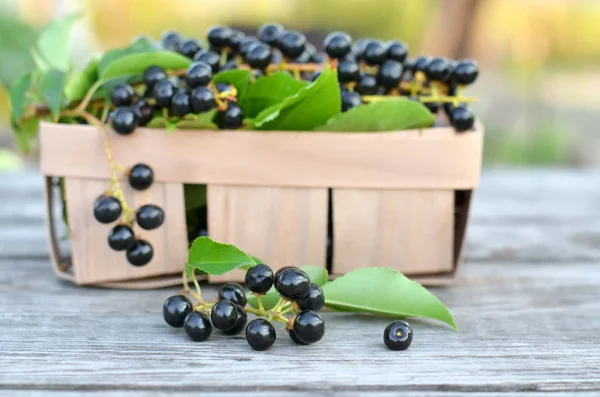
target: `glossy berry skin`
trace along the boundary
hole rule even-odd
[[[138,125],[138,120],[136,115],[132,108],[128,107],[118,107],[112,112],[111,121],[111,125],[114,131],[122,135],[128,135],[132,133]]]
[[[309,344],[302,341],[299,339],[298,338],[293,329],[289,329],[288,334],[292,340],[292,341],[298,345],[307,345]]]
[[[261,43],[256,43],[249,49],[246,55],[246,61],[252,68],[256,69],[263,70],[271,63],[273,55],[272,50],[267,44]]]
[[[361,74],[357,84],[354,90],[362,95],[376,95],[378,92],[378,87],[377,78],[370,74],[365,73]]]
[[[219,82],[221,83],[216,83],[215,86],[218,92],[220,93],[231,90],[231,88],[230,84],[223,82]]]
[[[301,55],[293,59],[290,63],[301,64],[305,64],[310,62],[311,60],[311,56],[305,49]]]
[[[243,122],[244,116],[242,109],[236,104],[232,102],[229,102],[226,111],[218,112],[215,118],[215,122],[217,126],[221,129],[237,129],[241,127]]]
[[[373,40],[367,44],[364,50],[362,57],[368,64],[373,65],[378,65],[382,63],[386,58],[387,54],[386,47],[379,41]]]
[[[413,335],[412,329],[407,322],[403,321],[396,321],[391,323],[386,327],[384,331],[383,338],[385,345],[392,350],[406,350],[410,345],[412,341]]]
[[[205,313],[197,311],[190,311],[185,318],[183,325],[184,329],[187,334],[192,340],[200,342],[205,340],[209,338],[212,333],[212,325],[209,318]]]
[[[144,240],[138,240],[127,250],[126,257],[129,263],[134,266],[139,267],[143,266],[147,264],[152,260],[153,254],[153,248],[150,243]]]
[[[294,301],[308,296],[310,292],[310,280],[307,274],[303,271],[297,268],[290,268],[280,273],[275,280],[275,288],[283,298]]]
[[[165,71],[162,67],[158,66],[151,66],[145,70],[143,74],[143,82],[151,93],[154,87],[159,81],[166,80],[168,77]]]
[[[255,37],[250,36],[252,37],[247,37],[243,39],[240,45],[238,53],[244,57],[246,57],[250,49],[255,45],[259,43],[262,43]]]
[[[154,174],[152,168],[147,165],[142,163],[138,163],[131,168],[129,172],[128,179],[130,186],[136,190],[144,190],[150,187],[154,180]]]
[[[216,303],[213,307],[211,311],[211,320],[215,328],[225,332],[232,330],[236,326],[238,319],[239,314],[237,306],[232,302],[225,300],[221,300]]]
[[[153,90],[153,96],[156,102],[156,105],[161,108],[170,108],[172,98],[176,91],[175,85],[169,80],[163,80],[156,83]]]
[[[124,225],[116,225],[110,232],[108,238],[108,243],[111,249],[118,251],[123,251],[129,249],[135,242],[135,235],[133,231],[130,226]]]
[[[176,328],[180,328],[184,326],[184,322],[186,317],[192,310],[192,304],[187,297],[180,295],[170,296],[164,303],[163,306],[163,317],[166,323],[172,327]]]
[[[276,279],[283,271],[284,271],[288,269],[296,268],[293,266],[285,266],[280,268],[275,272],[274,278]]]
[[[193,60],[195,61],[202,62],[210,66],[212,73],[215,73],[219,71],[220,62],[221,56],[217,53],[213,51],[207,50],[202,50],[194,55]]]
[[[268,349],[275,343],[276,337],[276,333],[272,324],[265,319],[261,318],[257,318],[249,323],[246,329],[246,339],[248,344],[256,351],[263,351]]]
[[[230,28],[223,26],[215,26],[210,28],[207,34],[207,39],[212,48],[221,49],[227,47],[229,47],[232,34],[232,30]]]
[[[302,33],[295,31],[287,31],[282,35],[278,44],[278,48],[285,57],[289,59],[293,59],[301,55],[305,48],[306,44],[306,37]]]
[[[463,132],[469,130],[473,127],[474,123],[474,116],[470,108],[465,105],[459,105],[451,110],[449,117],[451,125],[459,132]]]
[[[308,310],[319,311],[324,307],[325,297],[322,289],[317,283],[311,283],[309,295],[305,298],[297,300],[297,303],[301,310]]]
[[[229,40],[229,47],[235,51],[238,52],[242,43],[246,37],[244,33],[242,31],[238,30],[232,30],[232,32],[231,36]]]
[[[147,125],[152,119],[152,106],[145,100],[140,99],[132,106],[132,110],[133,110],[138,120],[138,125],[143,126]]]
[[[151,204],[147,204],[142,206],[137,210],[136,215],[136,221],[138,225],[142,228],[146,230],[151,230],[155,229],[159,227],[163,224],[165,216],[163,210],[159,207],[155,205]]]
[[[451,71],[449,62],[442,58],[433,58],[428,64],[425,70],[426,77],[431,81],[443,82],[447,80],[449,76]]]
[[[426,73],[427,67],[432,58],[427,56],[419,56],[421,57],[417,57],[414,61],[415,62],[414,67],[414,72],[421,72]]]
[[[192,89],[196,88],[200,86],[205,86],[210,83],[212,76],[212,71],[211,66],[203,62],[197,62],[192,63],[186,72],[184,79],[188,87]]]
[[[325,330],[325,324],[323,319],[317,312],[309,310],[305,310],[298,314],[294,322],[293,329],[296,336],[302,342],[309,344],[317,342],[323,338]]]
[[[377,76],[377,82],[382,86],[387,89],[391,89],[397,87],[400,83],[402,77],[403,69],[402,63],[398,61],[394,60],[386,60],[380,65],[379,70]]]
[[[164,33],[163,34],[161,38],[161,45],[163,49],[170,51],[176,51],[178,50],[181,39],[180,35],[176,32],[168,31]]]
[[[233,59],[228,61],[220,67],[220,71],[234,70],[238,68],[238,65],[235,59]]]
[[[354,57],[358,59],[362,59],[364,54],[364,51],[367,45],[372,41],[374,40],[370,39],[367,39],[363,38],[356,41],[353,45],[351,49],[351,52]]]
[[[271,288],[274,282],[275,277],[271,268],[264,264],[258,264],[250,268],[247,272],[245,276],[245,281],[246,285],[250,291],[256,293],[260,294],[264,294],[268,292]]]
[[[352,91],[342,90],[341,94],[342,112],[345,112],[353,108],[362,104],[362,100],[360,95],[358,92]]]
[[[339,61],[337,69],[338,71],[338,79],[340,83],[346,83],[353,82],[358,80],[360,76],[359,64],[355,61],[350,59],[343,59]]]
[[[242,288],[239,284],[235,283],[227,283],[220,288],[218,294],[218,300],[228,300],[242,307],[246,307],[247,301],[246,296]]]
[[[190,103],[193,113],[200,113],[208,111],[217,106],[214,92],[208,87],[200,86],[192,91],[190,98]]]
[[[281,38],[284,33],[284,29],[282,25],[273,23],[263,25],[258,29],[257,34],[258,39],[264,43],[273,46],[277,46]]]
[[[122,106],[127,106],[131,105],[134,97],[135,93],[132,87],[128,84],[119,84],[112,88],[111,93],[111,101],[113,105],[117,107]]]
[[[201,48],[197,41],[193,39],[187,39],[185,40],[180,42],[180,44],[178,50],[179,53],[191,59]]]
[[[110,196],[102,196],[95,201],[94,208],[94,216],[97,221],[101,223],[106,224],[111,223],[117,220],[121,216],[122,212],[122,208],[121,204],[118,199]]]
[[[236,306],[238,314],[237,320],[235,325],[232,329],[227,331],[222,331],[227,335],[236,335],[243,331],[246,325],[247,321],[247,314],[244,309],[244,308],[239,305],[234,305]]]
[[[180,90],[174,94],[172,98],[170,110],[172,115],[178,117],[182,117],[190,113],[191,113],[190,94],[184,90]]]
[[[477,63],[471,60],[464,60],[458,62],[453,69],[451,77],[454,82],[459,85],[468,85],[473,83],[477,79],[479,72]]]
[[[387,51],[387,58],[390,59],[395,60],[402,63],[406,60],[408,53],[408,48],[404,42],[398,41],[390,41],[386,43]]]
[[[352,40],[351,36],[344,32],[335,31],[331,33],[325,38],[324,43],[324,47],[325,51],[330,58],[335,58],[340,59],[346,56],[351,50],[352,44]]]

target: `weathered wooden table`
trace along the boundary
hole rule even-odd
[[[406,396],[429,395],[476,396],[537,395],[570,396],[577,392],[591,396],[600,395],[600,171],[592,172],[561,170],[522,171],[487,170],[475,199],[474,212],[468,236],[466,264],[457,286],[432,290],[450,308],[460,327],[459,333],[426,321],[412,321],[415,336],[412,347],[404,352],[387,351],[382,342],[382,332],[389,319],[326,312],[327,332],[323,342],[307,347],[296,347],[282,331],[274,348],[266,352],[253,352],[240,335],[232,339],[217,334],[205,343],[192,343],[183,332],[166,327],[161,316],[162,301],[176,290],[124,291],[76,287],[57,280],[52,273],[47,256],[43,221],[42,178],[37,174],[0,175],[0,395],[13,396],[32,394],[69,396],[92,390],[97,395],[204,395],[233,396],[246,392],[258,396],[308,396],[321,395]]]

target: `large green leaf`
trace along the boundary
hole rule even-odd
[[[340,90],[336,71],[326,67],[317,80],[283,101],[264,110],[255,118],[254,128],[261,130],[278,130],[309,131],[320,125],[341,112]]]
[[[103,55],[99,61],[98,70],[101,75],[109,64],[120,58],[133,54],[140,53],[149,53],[154,52],[158,50],[152,41],[145,37],[142,37],[135,41],[127,47],[114,49],[108,51]]]
[[[39,92],[44,101],[49,107],[55,119],[57,119],[61,108],[63,98],[64,84],[65,86],[66,73],[57,69],[52,68],[42,73],[40,77],[39,86]]]
[[[393,131],[418,128],[424,128],[432,126],[435,122],[435,118],[429,110],[421,103],[404,98],[390,98],[376,101],[370,104],[358,106],[329,120],[326,124],[316,128],[316,130],[323,131],[354,132],[370,132]]]
[[[308,85],[308,83],[294,79],[289,73],[281,71],[268,76],[258,79],[247,87],[243,94],[243,98],[238,102],[244,113],[244,116],[252,118],[257,116],[263,110],[271,106],[279,103],[288,97],[294,95],[300,90]]]
[[[37,146],[37,142],[36,138],[38,133],[40,120],[37,118],[31,118],[19,123],[11,116],[11,124],[15,137],[15,141],[20,151],[27,154],[35,150]]]
[[[311,281],[312,282],[322,286],[326,284],[328,279],[328,273],[326,269],[322,267],[314,266],[304,266],[299,268],[307,273]],[[280,296],[273,286],[262,298],[263,306],[268,310],[274,307]],[[250,292],[247,296],[248,304],[256,308],[258,307],[257,297]]]
[[[123,56],[116,59],[110,63],[104,68],[100,68],[100,80],[108,80],[120,77],[141,74],[149,67],[154,65],[159,66],[165,69],[185,69],[193,62],[188,58],[177,53],[166,51],[148,53],[136,53]]]
[[[35,64],[30,51],[31,47],[36,43],[38,33],[36,29],[15,17],[4,15],[0,15],[0,53],[2,57],[2,61],[0,61],[0,82],[8,88],[12,86],[19,77],[28,72],[35,70]]]
[[[451,314],[442,302],[421,285],[409,279],[399,272],[390,268],[375,268],[361,268],[350,272],[327,284],[323,288],[325,296],[325,305],[332,309],[341,311],[362,312],[385,316],[398,317],[426,317],[439,320],[457,328],[456,324]]]
[[[82,13],[76,13],[52,22],[44,28],[39,37],[37,44],[37,49],[40,56],[45,60],[49,67],[65,72],[69,69],[69,37],[75,23],[80,17]]]
[[[208,237],[199,237],[193,243],[188,254],[188,260],[185,267],[187,275],[191,277],[193,269],[205,272],[212,275],[219,275],[243,266],[249,267],[257,264],[252,257],[233,245],[221,243],[214,241]]]
[[[12,114],[15,120],[20,120],[21,116],[22,116],[26,106],[27,100],[27,94],[30,89],[32,85],[33,77],[33,72],[28,72],[20,77],[13,85],[10,90],[10,99]]]
[[[249,70],[241,69],[236,70],[230,70],[221,72],[216,74],[213,78],[213,83],[228,83],[236,87],[238,101],[243,100],[246,90],[252,78],[252,76]]]
[[[81,70],[74,73],[69,79],[65,88],[65,96],[70,101],[74,101],[83,99],[88,91],[98,79],[98,69],[99,59],[95,58],[88,62],[88,64]]]

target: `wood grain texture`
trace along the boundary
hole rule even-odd
[[[302,264],[325,267],[326,258],[328,193],[326,189],[256,187],[208,185],[208,201],[209,235],[217,241],[231,243],[261,259],[275,270],[285,266],[298,266]],[[212,282],[243,281],[245,272],[234,271],[225,275],[208,277]]]
[[[398,132],[341,134],[337,133],[318,133],[219,131],[213,132],[176,131],[168,136],[162,131],[140,128],[134,134],[124,137],[111,132],[112,144],[115,159],[128,159],[131,164],[121,164],[127,167],[139,162],[152,162],[156,181],[210,184],[299,187],[320,187],[460,189],[470,189],[478,184],[481,165],[483,131],[479,125],[477,131],[457,134],[450,128],[439,128]],[[109,178],[102,139],[95,127],[82,125],[59,125],[43,123],[40,130],[42,171],[45,175],[87,178]],[[63,148],[67,147],[78,148],[65,157]]]

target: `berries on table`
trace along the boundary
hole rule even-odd
[[[460,105],[451,109],[451,111],[449,115],[450,123],[457,131],[462,132],[469,130],[473,127],[474,123],[474,116],[470,108],[465,105]]]
[[[184,79],[187,85],[192,89],[196,88],[200,86],[205,86],[209,84],[211,80],[212,76],[212,71],[211,67],[207,63],[196,61],[190,65],[185,74]]]
[[[282,36],[278,44],[278,48],[285,57],[289,59],[293,59],[301,55],[305,48],[306,43],[306,39],[305,35],[299,32],[295,31],[291,31],[287,30]]]
[[[113,105],[117,107],[122,106],[130,106],[133,101],[135,93],[131,85],[127,84],[120,84],[113,87],[111,91],[111,101]]]
[[[360,95],[358,92],[343,90],[342,89],[341,94],[342,112],[345,112],[353,108],[362,104],[362,100]]]
[[[132,109],[136,116],[138,120],[138,125],[143,126],[147,125],[152,119],[152,107],[146,100],[140,99],[136,101],[132,107]]]
[[[387,58],[390,59],[395,60],[402,63],[406,60],[408,53],[408,48],[404,42],[394,40],[386,42],[387,52]]]
[[[269,348],[275,343],[276,337],[276,333],[274,328],[270,322],[262,318],[258,318],[251,321],[246,328],[246,338],[247,342],[254,350],[261,351],[267,350]]]
[[[317,312],[309,310],[304,310],[295,317],[293,328],[296,337],[301,341],[307,344],[309,344],[317,342],[323,338],[325,330],[325,324],[323,319]]]
[[[479,73],[478,66],[476,62],[472,60],[462,60],[457,63],[453,68],[451,77],[454,82],[459,85],[469,85],[473,83],[477,78]]]
[[[289,268],[280,273],[275,279],[275,288],[283,298],[294,301],[308,296],[310,292],[310,280],[307,274],[303,271],[297,268]]]
[[[449,78],[451,70],[450,69],[450,65],[448,61],[442,58],[432,58],[428,64],[424,72],[428,80],[432,81],[441,82],[445,81]]]
[[[124,225],[116,225],[110,232],[108,238],[108,243],[110,248],[117,251],[123,251],[129,249],[135,242],[135,235],[131,227]]]
[[[378,65],[382,63],[386,58],[386,48],[381,42],[376,40],[372,40],[366,45],[362,54],[362,58],[370,65]]]
[[[153,96],[156,102],[156,105],[161,108],[170,108],[172,98],[176,91],[176,88],[172,81],[168,80],[162,80],[156,83],[153,89]]]
[[[153,248],[151,244],[145,240],[136,240],[134,244],[128,249],[126,253],[126,257],[129,263],[134,266],[139,267],[143,266],[147,264],[152,260],[153,254]]]
[[[201,48],[197,41],[193,39],[187,39],[185,40],[180,42],[178,50],[179,53],[191,59]]]
[[[117,107],[112,113],[111,118],[111,125],[114,131],[122,135],[129,135],[137,128],[138,124],[138,119],[135,113],[131,107]]]
[[[237,129],[241,127],[243,123],[244,115],[242,109],[236,104],[232,102],[229,102],[226,110],[218,112],[215,118],[215,122],[217,126],[221,129]]]
[[[384,331],[383,338],[385,345],[389,348],[393,350],[406,350],[410,345],[412,341],[413,336],[413,332],[411,328],[407,322],[403,321],[396,321],[391,323],[386,327]]]
[[[402,63],[398,61],[394,60],[386,60],[380,65],[377,77],[377,82],[386,89],[391,89],[397,87],[400,83],[402,75],[403,69]]]
[[[207,34],[207,39],[212,48],[221,49],[230,46],[230,40],[233,33],[231,29],[227,27],[223,26],[215,26],[210,28]]]
[[[101,223],[106,224],[114,222],[121,216],[122,212],[122,207],[120,202],[117,198],[109,196],[102,196],[97,199],[94,205],[94,216],[97,221]]]
[[[246,57],[245,57],[248,64],[254,69],[264,70],[271,63],[273,55],[272,50],[267,44],[261,43],[257,43],[247,50]]]
[[[243,331],[246,325],[247,319],[247,314],[243,307],[240,307],[242,306],[235,304],[238,313],[237,320],[235,326],[231,329],[227,331],[222,331],[227,335],[236,335]]]
[[[319,311],[324,307],[325,297],[322,289],[317,283],[310,283],[310,291],[308,296],[297,300],[297,303],[301,310],[306,310]]]
[[[344,32],[335,31],[331,33],[325,38],[324,43],[324,47],[325,51],[330,58],[335,58],[339,59],[345,57],[351,50],[352,44],[352,40],[351,36]]]
[[[245,307],[247,302],[246,296],[242,288],[239,284],[235,283],[227,283],[220,288],[218,292],[218,300],[228,300],[242,307]]]
[[[142,228],[146,230],[151,230],[155,229],[159,227],[163,224],[164,220],[164,211],[159,207],[155,205],[151,204],[147,204],[142,206],[137,210],[136,215],[136,221],[138,225]]]
[[[190,93],[184,90],[180,90],[174,94],[171,101],[171,105],[170,109],[172,115],[178,117],[182,117],[188,114],[192,111],[190,103]]]
[[[358,80],[360,76],[360,71],[358,63],[356,61],[349,59],[343,59],[339,61],[337,69],[338,73],[338,79],[340,83],[345,83],[354,82]]]
[[[217,53],[213,51],[209,50],[202,50],[194,55],[193,60],[195,61],[202,62],[210,66],[212,73],[216,73],[219,71],[221,56]]]
[[[264,264],[258,264],[250,268],[246,273],[245,277],[245,281],[246,285],[250,291],[256,293],[260,294],[264,294],[268,292],[273,285],[274,281],[274,275],[272,269],[268,266]]]
[[[138,163],[133,166],[129,171],[128,175],[128,179],[130,186],[136,190],[144,190],[150,187],[154,180],[154,174],[152,168],[147,165],[143,163]]]
[[[178,50],[181,39],[180,35],[176,32],[170,31],[164,32],[161,38],[161,45],[163,49],[170,51],[176,51]]]
[[[277,46],[284,32],[284,28],[279,24],[274,23],[270,23],[261,26],[257,32],[257,36],[259,40],[271,46]]]
[[[200,86],[193,90],[190,96],[190,103],[193,113],[202,113],[210,110],[216,107],[217,104],[214,92],[209,88],[204,86]]]
[[[208,317],[205,313],[198,311],[192,311],[187,314],[183,323],[184,330],[187,334],[192,340],[200,342],[205,340],[209,338],[212,332],[212,325]]]
[[[143,74],[143,81],[147,88],[151,92],[156,84],[160,81],[165,80],[168,78],[166,71],[162,67],[158,66],[151,66],[145,70]]]
[[[187,297],[180,295],[170,296],[164,303],[163,306],[163,317],[166,323],[172,327],[176,328],[180,328],[184,326],[184,322],[186,317],[192,310],[192,304]]]
[[[362,73],[359,78],[358,82],[354,90],[362,95],[376,95],[378,92],[378,87],[377,78],[373,75],[366,73]]]

